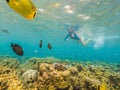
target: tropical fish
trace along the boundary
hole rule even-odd
[[[42,40],[40,40],[40,42],[39,47],[42,48]]]
[[[52,46],[49,42],[48,45],[48,49],[52,49]]]
[[[9,34],[8,30],[4,29],[3,29],[1,30],[0,31],[1,31],[7,34]]]
[[[23,56],[23,50],[21,46],[16,44],[11,43],[12,50],[18,55],[21,56]]]
[[[11,8],[18,13],[24,17],[28,19],[33,19],[36,15],[36,8],[31,1],[32,0],[6,0],[6,1]]]
[[[105,83],[102,83],[100,86],[99,84],[97,90],[107,90],[107,87]]]

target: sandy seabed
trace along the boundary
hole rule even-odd
[[[35,58],[37,57],[30,58],[26,58],[25,60],[26,62],[21,64],[17,58],[7,57],[0,57],[0,90],[120,90],[120,64],[111,64],[103,62],[95,62],[85,61],[85,62],[78,60],[80,61],[61,60],[54,58],[48,57],[50,58]]]

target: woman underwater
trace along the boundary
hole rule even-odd
[[[82,45],[86,45],[88,42],[92,40],[90,36],[91,33],[78,28],[77,24],[76,26],[71,26],[69,27],[67,36],[63,39],[66,41],[70,39],[68,38],[74,39],[82,43]]]

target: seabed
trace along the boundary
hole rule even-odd
[[[89,61],[84,62],[78,61],[80,62],[75,61],[65,60],[61,60],[54,58],[35,58],[37,57],[27,59],[26,62],[21,64],[20,61],[15,58],[5,57],[0,57],[0,90],[120,90],[120,64],[111,64],[100,62],[87,62]]]

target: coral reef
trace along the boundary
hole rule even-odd
[[[6,58],[2,61],[1,59],[0,66],[2,66],[12,68],[17,68],[19,65],[19,60],[18,60],[14,58]]]
[[[10,68],[2,67],[0,67],[0,90],[22,90],[23,85],[20,80],[15,74],[15,70]]]
[[[8,89],[8,87],[7,82],[1,79],[0,80],[0,90],[4,90]]]
[[[109,78],[110,84],[110,85],[116,89],[117,90],[119,90],[120,88],[120,73],[118,73],[116,74],[111,75],[107,78]],[[119,83],[118,84],[118,82],[119,82]]]
[[[71,62],[68,60],[60,60],[53,58],[32,58],[28,59],[26,63],[20,64],[18,59],[8,57],[4,58],[0,57],[0,90],[120,90],[120,79],[119,64],[108,64],[100,62],[99,63],[85,62]]]
[[[65,71],[67,68],[64,64],[56,63],[54,63],[54,67],[56,70]]]

